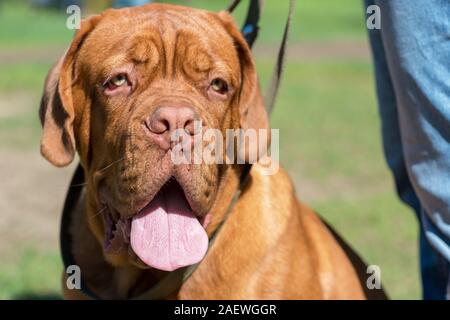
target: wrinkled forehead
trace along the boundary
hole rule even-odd
[[[88,61],[99,61],[111,64],[119,64],[125,60],[137,63],[151,61],[158,63],[172,63],[178,59],[190,59],[198,64],[199,69],[209,68],[213,64],[217,64],[227,68],[234,69],[239,63],[237,53],[232,38],[227,32],[217,14],[197,9],[166,5],[148,5],[143,7],[106,11],[98,24],[92,32],[85,40],[80,51],[80,56]]]

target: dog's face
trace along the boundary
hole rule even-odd
[[[111,10],[84,21],[66,54],[48,75],[40,113],[44,129],[41,149],[44,156],[58,167],[71,163],[76,149],[87,176],[89,226],[103,246],[106,258],[114,264],[127,262],[168,270],[194,263],[204,255],[207,244],[207,235],[198,228],[206,228],[211,209],[220,196],[218,192],[223,176],[227,170],[233,170],[233,166],[218,164],[175,164],[173,160],[173,133],[178,130],[185,133],[184,139],[191,142],[203,131],[193,125],[201,121],[203,130],[214,127],[224,133],[226,129],[267,128],[267,118],[263,107],[254,66],[249,49],[230,16],[225,13],[216,14],[200,10],[168,5],[150,5],[131,9]]]

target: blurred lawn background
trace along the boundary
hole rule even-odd
[[[291,47],[282,86],[272,119],[272,128],[279,128],[281,141],[280,160],[290,173],[296,185],[299,197],[308,203],[336,228],[343,237],[371,264],[379,265],[382,272],[382,281],[392,299],[420,299],[417,254],[417,224],[412,212],[397,199],[382,153],[373,78],[373,71],[367,44],[362,0],[299,0],[291,38]],[[47,71],[70,42],[73,32],[65,27],[66,16],[63,12],[32,9],[23,1],[6,1],[0,2],[0,109],[0,145],[0,154],[14,155],[10,161],[15,163],[5,164],[1,170],[27,176],[28,161],[23,161],[23,165],[13,160],[38,155],[40,128],[37,113],[41,90]],[[60,273],[62,269],[56,238],[48,244],[40,246],[41,238],[19,237],[5,229],[6,223],[0,226],[0,242],[8,244],[0,247],[0,299],[28,297],[44,298],[60,296]],[[287,10],[287,1],[266,0],[261,24],[262,28],[255,53],[263,87],[272,69]],[[181,0],[168,1],[217,11],[227,7],[229,1]],[[40,192],[40,185],[28,186],[25,177],[23,197],[30,196],[30,192],[36,192],[41,201],[62,203],[63,197]],[[54,210],[48,219],[55,228],[51,233],[56,235],[60,210]],[[13,216],[19,223],[33,212],[19,212]],[[237,21],[242,21],[247,7],[243,4],[236,14]],[[13,214],[0,211],[0,219],[9,219]],[[11,187],[0,183],[0,192]],[[49,170],[58,177],[57,168]],[[34,225],[38,231],[45,226]],[[70,182],[65,178],[62,186]]]

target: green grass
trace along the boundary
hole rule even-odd
[[[369,263],[379,265],[382,271],[382,280],[391,298],[420,298],[417,264],[417,224],[412,212],[397,199],[382,153],[371,62],[367,60],[331,60],[315,59],[290,61],[286,67],[281,91],[272,119],[272,127],[280,129],[281,161],[294,179],[300,197],[310,199],[308,203],[329,221]],[[11,63],[0,60],[0,98],[14,93],[31,95],[33,102],[18,112],[0,118],[0,147],[14,153],[38,145],[40,126],[37,113],[40,91],[51,62],[23,61],[19,60]],[[365,36],[361,0],[303,0],[298,3],[296,20],[293,26],[292,39],[297,42],[308,41],[362,40]],[[55,12],[48,13],[28,9],[22,5],[10,1],[0,12],[0,47],[19,52],[35,47],[41,50],[47,46],[64,46],[70,41],[71,31],[65,29],[64,16]],[[0,263],[0,298],[15,298],[33,294],[46,298],[59,290],[61,264],[58,252],[29,249],[24,249],[14,258],[3,259]],[[267,8],[263,16],[261,42],[278,43],[287,6],[280,6],[281,1],[266,0]],[[227,1],[192,0],[192,5],[217,10],[224,8]],[[265,85],[274,61],[259,59],[258,68]],[[244,8],[237,15],[241,21]]]
[[[417,256],[418,234],[418,224],[412,212],[398,201],[391,187],[387,191],[351,199],[330,199],[318,202],[314,207],[346,240],[365,260],[370,265],[378,265],[381,270],[381,281],[391,299],[420,299],[419,273]]]
[[[282,153],[290,156],[285,165],[296,165],[295,160],[299,158],[298,152],[306,153],[312,160],[302,159],[302,164],[306,171],[313,174],[312,178],[319,179],[338,173],[343,176],[366,175],[367,179],[376,178],[384,167],[381,160],[381,151],[379,143],[378,129],[379,123],[372,81],[371,66],[368,61],[320,61],[318,62],[292,62],[287,65],[277,106],[272,117],[272,126],[280,129]],[[297,148],[292,148],[290,137],[298,137],[295,144]],[[368,156],[375,153],[379,155],[375,158]],[[297,121],[299,125],[293,125],[293,118]],[[315,160],[321,158],[320,164]]]
[[[0,299],[56,299],[61,298],[61,279],[62,265],[59,253],[43,251],[37,251],[32,248],[22,248],[17,257],[13,258],[11,262],[0,264]]]
[[[8,92],[16,90],[33,91],[42,89],[45,78],[46,75],[52,65],[52,62],[20,62],[8,64],[0,64],[2,72],[0,74],[0,92]]]
[[[66,28],[66,17],[61,13],[54,11],[32,9],[23,5],[23,1],[5,1],[0,4],[0,48],[32,48],[36,46],[44,47],[51,45],[65,45],[69,44],[73,31]]]
[[[4,118],[0,118],[0,144],[3,149],[10,149],[18,151],[30,149],[31,147],[35,147],[39,144],[41,131],[40,123],[39,123],[37,110],[38,108],[37,104],[33,111],[30,105],[30,111],[22,115]]]

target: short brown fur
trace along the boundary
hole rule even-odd
[[[111,10],[85,20],[64,57],[50,72],[47,78],[40,114],[44,130],[41,149],[44,157],[57,166],[68,165],[77,151],[86,176],[87,188],[72,218],[73,253],[91,289],[105,299],[124,299],[146,291],[164,276],[166,272],[144,268],[133,253],[108,254],[103,250],[104,228],[100,213],[105,203],[114,207],[122,217],[132,217],[157,192],[170,176],[174,176],[183,187],[193,209],[201,216],[212,212],[212,221],[206,230],[210,236],[223,219],[232,197],[238,188],[242,165],[223,165],[173,166],[163,150],[149,141],[142,127],[142,120],[162,104],[193,106],[206,127],[219,129],[240,128],[268,129],[268,121],[260,91],[254,63],[250,50],[230,15],[224,12],[217,14],[205,11],[170,5],[154,4],[130,9]],[[291,180],[283,170],[272,176],[264,176],[262,166],[253,165],[249,181],[212,247],[196,271],[171,298],[186,299],[362,299],[366,298],[356,271],[346,254],[326,227],[311,209],[297,200]],[[133,85],[113,95],[106,95],[102,84],[116,72],[127,72]],[[211,76],[221,76],[229,83],[230,91],[220,98],[206,89]],[[64,297],[70,299],[86,298],[81,292],[67,289],[63,275]]]

